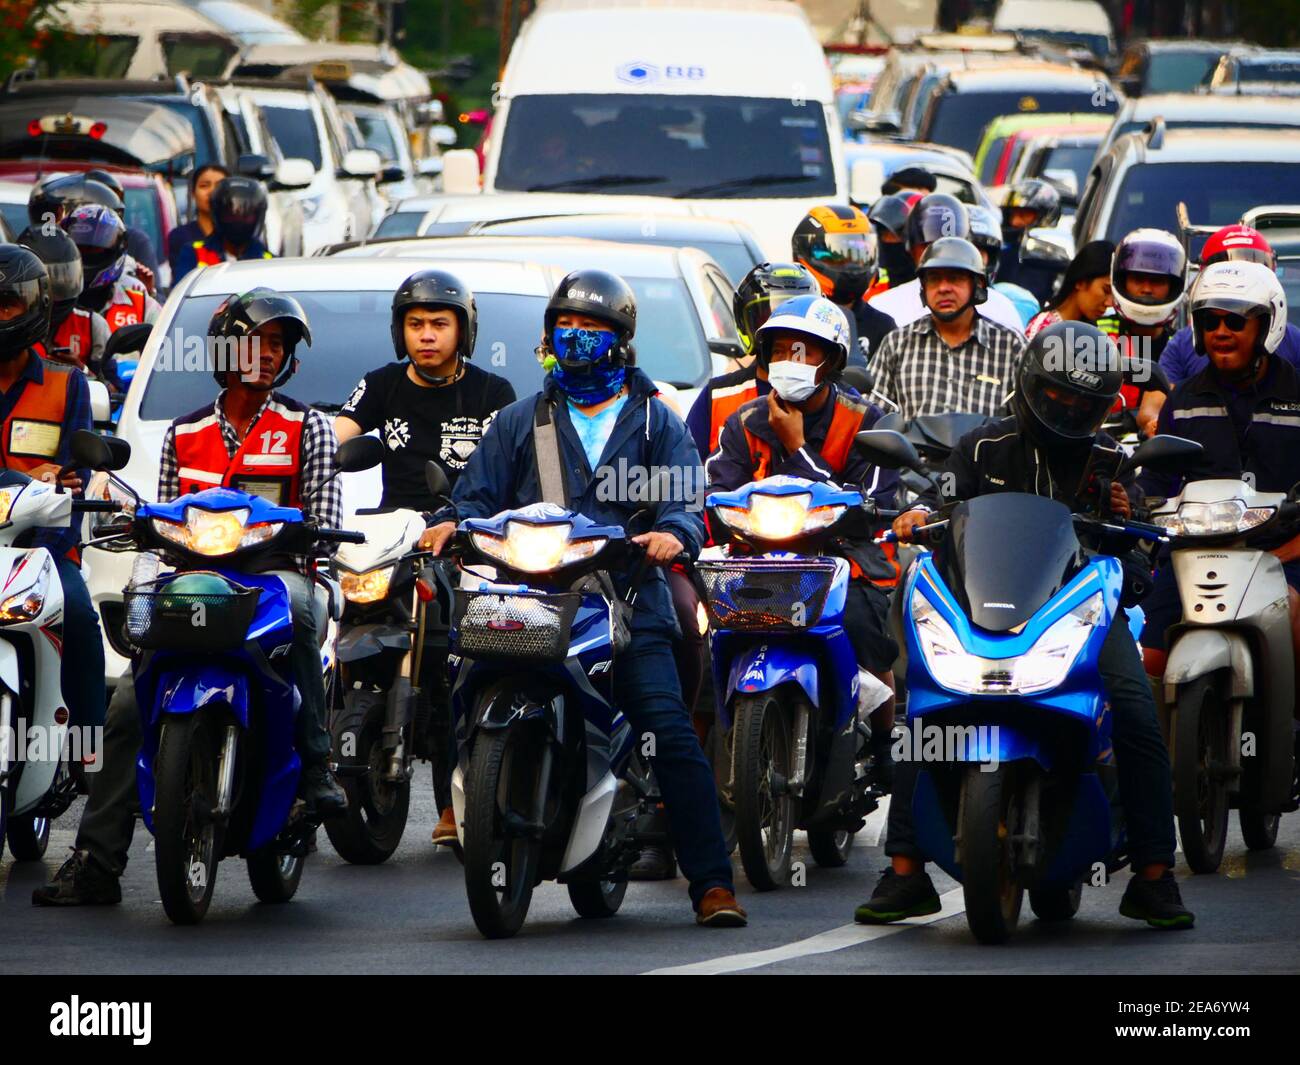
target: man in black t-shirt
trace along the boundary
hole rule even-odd
[[[409,508],[428,514],[440,506],[428,493],[424,471],[427,459],[439,462],[453,486],[497,411],[515,401],[514,387],[504,378],[469,365],[477,334],[477,312],[473,294],[458,278],[444,271],[423,270],[406,279],[396,292],[392,302],[391,334],[398,361],[372,371],[360,381],[334,422],[339,442],[376,429],[384,446],[382,507]],[[450,766],[435,758],[435,771],[443,786],[435,788],[442,810],[433,838],[436,844],[453,845],[457,838],[450,798]]]

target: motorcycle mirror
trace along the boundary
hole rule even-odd
[[[74,432],[69,439],[69,451],[71,459],[71,468],[89,468],[93,470],[107,472],[120,470],[126,466],[130,459],[131,449],[129,442],[119,437],[105,437],[91,431],[82,429]]]
[[[924,467],[921,459],[914,447],[902,434],[891,430],[866,430],[856,434],[855,445],[863,450],[867,457],[873,464],[886,469],[908,469],[924,473]]]
[[[1139,468],[1149,469],[1158,473],[1176,474],[1186,472],[1204,452],[1201,443],[1184,438],[1168,435],[1158,435],[1143,442],[1119,465],[1117,477]]]
[[[451,489],[450,482],[443,468],[435,460],[427,460],[425,466],[425,475],[426,485],[431,495],[436,499],[444,499],[449,496]]]
[[[148,341],[153,328],[151,324],[141,323],[121,327],[109,337],[105,344],[102,361],[106,363],[114,357],[122,354],[142,352]]]
[[[840,375],[840,382],[845,385],[854,389],[864,397],[870,396],[874,388],[874,375],[867,367],[852,366],[843,370]]]
[[[377,437],[365,435],[351,438],[339,446],[336,452],[336,462],[341,472],[350,473],[371,469],[381,464],[384,454],[384,445]]]

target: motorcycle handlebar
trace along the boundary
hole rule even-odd
[[[74,513],[89,513],[93,512],[114,513],[121,511],[122,506],[119,502],[112,500],[91,500],[83,499],[72,501],[72,509]]]
[[[367,541],[364,533],[348,530],[322,527],[312,530],[313,534],[318,540],[339,543],[363,544]]]

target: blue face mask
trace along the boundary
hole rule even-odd
[[[612,331],[566,328],[558,328],[553,331],[552,344],[556,359],[552,372],[557,385],[574,402],[581,406],[591,406],[609,399],[618,393],[623,387],[626,371],[622,365],[616,366],[608,356],[618,340]]]

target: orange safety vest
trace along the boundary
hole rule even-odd
[[[250,428],[233,457],[228,453],[217,416],[210,406],[178,419],[173,423],[180,492],[185,494],[219,486],[234,487],[263,497],[278,505],[302,507],[302,438],[307,408],[286,397],[274,396]]]
[[[147,296],[143,289],[124,288],[120,290],[130,299],[130,306],[114,303],[107,306],[103,314],[111,333],[115,333],[118,329],[128,325],[140,324],[145,322]]]
[[[28,474],[37,467],[56,460],[61,439],[72,373],[76,372],[73,367],[44,361],[42,382],[27,381],[17,402],[0,429],[0,455],[4,467]]]
[[[752,379],[743,383],[712,390],[711,394],[710,417],[709,454],[717,450],[721,433],[728,418],[747,402],[759,397],[757,379]]]
[[[80,366],[86,366],[93,345],[92,312],[74,307],[55,332],[49,344],[50,352],[64,351]]]
[[[842,393],[837,393],[830,427],[819,453],[834,474],[840,474],[846,466],[857,434],[862,428],[863,417],[869,412],[867,406],[852,399]],[[771,445],[757,436],[745,426],[745,433],[751,457],[754,480],[760,480],[770,475],[773,456]],[[901,567],[897,560],[897,548],[895,544],[880,545],[883,553],[892,570],[891,577],[870,580],[876,587],[889,588],[896,586],[901,576]],[[849,559],[853,579],[867,579],[857,562]]]
[[[217,265],[225,261],[224,255],[219,252],[213,251],[207,247],[204,240],[194,242],[192,246],[195,252],[197,265],[202,266]]]

